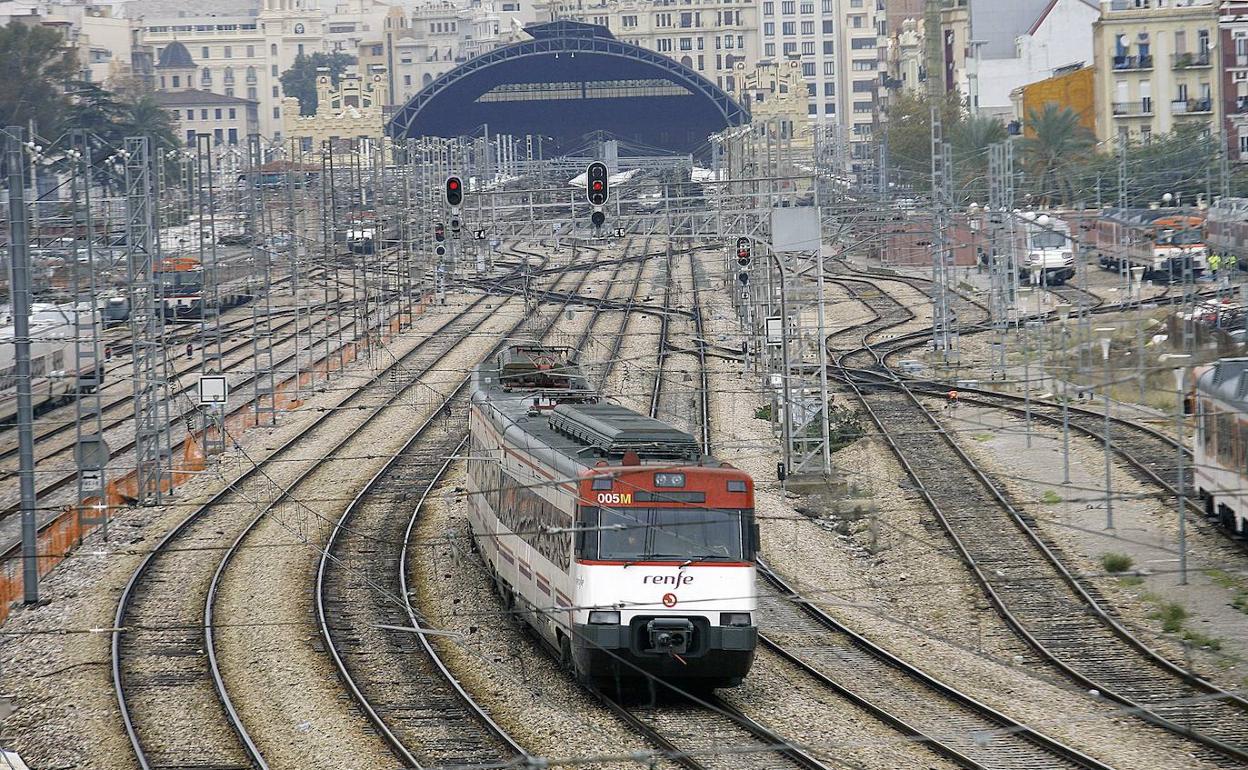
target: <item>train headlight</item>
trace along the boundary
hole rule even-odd
[[[747,612],[726,612],[720,614],[720,626],[727,626],[745,627],[751,625],[751,614]]]
[[[619,625],[621,621],[621,615],[619,611],[591,611],[589,614],[589,623],[596,625]]]

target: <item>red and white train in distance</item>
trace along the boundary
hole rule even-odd
[[[697,689],[741,684],[752,664],[757,643],[755,570],[758,530],[754,518],[753,481],[746,473],[702,453],[694,437],[665,423],[602,400],[589,386],[569,349],[512,344],[473,370],[468,470],[469,516],[475,541],[504,599],[584,683],[626,689],[651,687],[650,677]]]
[[[1198,425],[1193,457],[1195,485],[1207,515],[1216,519],[1220,525],[1233,534],[1248,537],[1248,409],[1248,358],[1225,358],[1208,367],[1196,369],[1192,397],[1195,401],[1187,406],[1195,411]]]

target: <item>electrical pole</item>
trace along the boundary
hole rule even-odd
[[[24,192],[22,140],[23,128],[11,125],[7,130],[7,177],[9,197],[10,261],[10,280],[14,330],[14,348],[17,401],[17,423],[19,446],[19,484],[23,565],[23,602],[29,605],[38,601],[38,569],[34,447],[29,324],[31,307],[29,238]]]

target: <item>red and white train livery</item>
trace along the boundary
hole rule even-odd
[[[754,559],[758,541],[751,477],[700,452],[695,438],[665,423],[600,400],[580,372],[569,350],[532,346],[511,346],[475,369],[470,417],[469,516],[477,545],[493,573],[501,595],[583,681],[627,686],[652,677],[702,687],[739,685],[751,667],[757,642]]]
[[[1198,426],[1193,458],[1195,483],[1207,515],[1216,518],[1219,524],[1234,534],[1248,536],[1248,417],[1248,358],[1225,358],[1207,368],[1197,370],[1194,386],[1194,406]]]

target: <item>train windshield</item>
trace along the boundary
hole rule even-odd
[[[598,521],[589,525],[597,527],[597,538],[586,538],[587,551],[597,551],[590,558],[636,560],[686,559],[739,561],[744,558],[743,511],[737,510],[679,508],[604,508],[599,510]]]
[[[1065,247],[1067,239],[1064,233],[1048,231],[1036,231],[1031,236],[1031,249],[1056,249]]]
[[[1187,229],[1177,229],[1165,228],[1158,231],[1157,235],[1156,244],[1164,246],[1181,245],[1190,245],[1201,244],[1203,241],[1203,235],[1199,228]]]

